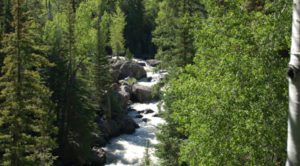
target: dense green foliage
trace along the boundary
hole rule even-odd
[[[10,165],[14,166],[25,165],[52,165],[55,158],[52,153],[56,145],[54,140],[51,136],[57,132],[53,124],[54,116],[53,105],[50,99],[51,91],[43,84],[43,80],[41,76],[41,70],[43,66],[50,65],[45,56],[46,48],[41,39],[41,33],[42,22],[41,7],[39,1],[30,1],[27,3],[21,0],[15,0],[13,3],[13,8],[12,12],[14,21],[11,24],[14,31],[3,36],[3,49],[1,50],[6,56],[4,60],[4,65],[2,69],[3,76],[0,79],[0,98],[1,102],[0,109],[0,147],[4,157],[0,158],[1,165]],[[28,10],[32,8],[34,10]]]
[[[291,13],[290,2],[282,1],[272,2],[268,1],[237,0],[220,2],[212,1],[202,1],[209,17],[198,22],[199,26],[194,32],[196,40],[195,49],[197,49],[197,55],[192,64],[181,68],[169,76],[168,87],[164,97],[166,111],[165,115],[168,125],[162,126],[159,138],[162,142],[158,149],[158,155],[164,160],[163,165],[283,165],[285,161],[286,138],[287,94],[286,83],[284,78],[287,61],[283,53],[289,49],[290,37],[290,19]],[[160,15],[166,15],[170,13],[160,11]],[[163,1],[161,8],[166,7]],[[159,54],[160,57],[168,54]],[[172,51],[176,49],[165,49]]]
[[[161,159],[163,166],[191,165],[283,165],[286,157],[286,140],[287,94],[286,82],[284,78],[290,41],[291,17],[291,2],[284,0],[183,0],[175,2],[172,0],[6,0],[0,0],[0,165],[91,165],[95,153],[92,148],[96,146],[94,137],[101,134],[96,122],[110,120],[123,111],[111,77],[109,55],[124,56],[129,60],[133,58],[155,58],[161,60],[160,68],[167,69],[169,75],[163,83],[166,88],[166,92],[159,92],[160,84],[156,86],[155,94],[162,94],[165,109],[164,116],[167,123],[160,128],[157,156]],[[151,165],[149,148],[147,144],[144,165]],[[138,81],[132,78],[127,81],[130,87]]]
[[[125,15],[119,6],[116,7],[116,11],[117,12],[113,13],[111,20],[112,22],[110,26],[110,45],[112,49],[113,55],[117,56],[126,54],[125,53],[125,44],[124,33],[125,23],[126,25],[125,19]]]
[[[110,97],[111,93],[110,88],[111,81],[109,69],[109,64],[106,51],[110,49],[110,25],[111,17],[116,17],[115,28],[121,28],[113,41],[122,44],[121,51],[125,50],[124,28],[125,24],[125,17],[120,8],[114,9],[117,2],[93,0],[83,2],[70,0],[58,1],[45,0],[44,3],[34,0],[27,1],[19,0],[0,0],[1,11],[0,15],[1,63],[5,57],[0,86],[1,93],[0,132],[1,149],[0,154],[0,165],[48,165],[59,164],[68,165],[77,164],[81,165],[89,164],[94,144],[93,133],[99,133],[95,123],[97,115],[102,117],[104,110],[108,113],[106,117],[110,115],[111,108]],[[121,27],[118,25],[120,14],[122,23]]]
[[[154,36],[153,41],[158,48],[156,58],[162,60],[162,67],[167,68],[179,66],[183,66],[191,63],[195,53],[194,41],[195,41],[193,30],[198,28],[196,22],[205,16],[205,12],[203,9],[203,5],[197,0],[188,0],[182,1],[178,3],[174,3],[170,0],[163,0],[159,5],[159,11],[156,20],[157,25],[153,33]]]

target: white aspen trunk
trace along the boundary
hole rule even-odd
[[[300,166],[300,0],[293,0],[293,15],[292,34],[292,38],[291,55],[289,65],[288,77],[289,83],[289,105],[288,128],[287,151],[287,157],[286,166]]]

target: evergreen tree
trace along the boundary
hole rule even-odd
[[[158,51],[155,58],[162,60],[162,67],[164,68],[182,66],[192,63],[193,58],[195,55],[194,36],[193,31],[199,28],[195,26],[195,19],[200,18],[205,16],[205,12],[202,4],[195,0],[187,0],[181,1],[176,4],[169,0],[165,0],[160,2],[160,6],[158,14],[156,21],[157,26],[153,34],[153,40],[154,44],[158,47]]]
[[[129,49],[134,55],[141,55],[143,51],[143,47],[144,41],[143,42],[144,34],[144,7],[143,0],[127,0],[129,1],[124,1],[123,6],[123,10],[126,15],[126,22],[125,31],[126,45]]]
[[[52,151],[55,147],[55,142],[52,137],[55,132],[55,128],[52,123],[54,118],[52,110],[52,104],[50,100],[51,93],[48,88],[44,85],[41,75],[41,70],[43,66],[50,65],[46,58],[44,57],[45,47],[41,42],[41,23],[36,14],[42,15],[40,12],[41,7],[38,0],[25,3],[23,0],[13,0],[13,21],[12,26],[14,31],[5,35],[3,40],[4,46],[3,51],[6,55],[2,69],[3,75],[0,79],[0,87],[1,91],[0,96],[2,102],[0,106],[0,135],[1,149],[5,151],[0,165],[10,165],[14,166],[25,165],[51,165],[56,158],[52,155]]]
[[[166,68],[169,66],[175,66],[177,60],[175,56],[175,53],[176,45],[174,41],[176,41],[176,33],[175,35],[176,27],[176,23],[175,10],[172,6],[173,2],[168,0],[166,0],[159,3],[159,11],[157,17],[155,21],[157,26],[156,27],[154,32],[153,33],[153,42],[157,47],[157,51],[156,58],[162,60],[162,62],[161,67]]]
[[[124,31],[126,23],[125,19],[125,15],[119,6],[118,5],[115,12],[112,16],[112,21],[110,27],[110,43],[112,50],[112,51],[115,56],[119,56],[125,53],[125,46]]]
[[[111,118],[111,95],[110,97],[111,91],[111,82],[110,67],[107,56],[106,49],[108,35],[107,31],[108,27],[108,22],[109,18],[107,13],[105,10],[105,2],[102,2],[100,5],[98,20],[97,39],[97,50],[94,62],[95,81],[96,89],[98,100],[98,105],[99,109],[104,109],[106,118],[109,119]]]
[[[4,34],[7,33],[11,32],[13,30],[11,26],[12,19],[11,10],[11,1],[9,0],[1,0],[0,3],[0,50],[3,46],[2,45],[2,41],[4,37]],[[5,55],[4,52],[0,51],[0,68],[1,69]],[[0,72],[1,74],[1,70]]]

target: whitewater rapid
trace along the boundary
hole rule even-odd
[[[149,153],[151,162],[151,165],[157,165],[159,162],[158,158],[154,155],[155,151],[155,147],[159,142],[156,137],[156,133],[158,130],[158,126],[166,122],[160,117],[156,116],[163,110],[159,109],[162,101],[154,101],[150,103],[134,103],[131,105],[129,107],[135,110],[128,113],[129,116],[133,118],[140,127],[136,130],[134,134],[128,135],[122,135],[111,140],[109,144],[104,148],[107,154],[107,162],[106,166],[124,166],[128,165],[133,166],[138,166],[142,165],[145,154],[146,149],[148,144]],[[141,80],[136,83],[145,86],[153,87],[155,84],[159,83],[166,73],[160,72],[155,72],[155,68],[150,66],[144,61],[135,59],[136,62],[146,64],[144,67],[147,72],[147,77],[151,77],[153,79],[149,82]],[[139,114],[138,111],[143,111],[149,109],[155,112],[149,114],[141,113]],[[143,118],[136,118],[137,115],[143,115]],[[143,121],[143,119],[147,119],[147,122]]]

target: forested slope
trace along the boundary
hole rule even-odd
[[[130,102],[131,96],[125,102],[119,92],[125,80],[132,86],[140,79],[148,76],[139,62],[133,62],[132,58],[148,59],[155,58],[160,61],[152,60],[154,66],[158,65],[159,70],[167,70],[168,76],[159,85],[164,87],[164,91],[160,93],[164,102],[163,106],[165,111],[163,116],[167,123],[161,127],[158,135],[160,143],[157,147],[157,155],[164,166],[192,165],[283,165],[286,159],[286,144],[288,99],[286,74],[291,38],[292,3],[285,0],[183,0],[177,1],[169,0],[12,0],[0,0],[0,165],[96,165],[103,164],[101,147],[112,137],[121,134],[105,130],[120,126],[131,127],[130,133],[134,132],[136,125],[127,115],[126,108]],[[136,72],[139,77],[135,78],[127,77]]]
[[[285,78],[288,53],[290,45],[291,13],[290,2],[284,1],[256,1],[247,0],[243,1],[201,1],[209,17],[196,20],[197,28],[193,29],[194,47],[197,51],[193,62],[183,67],[178,68],[176,64],[166,84],[167,90],[164,97],[166,111],[165,116],[169,124],[161,127],[160,139],[162,143],[159,147],[159,156],[164,159],[164,165],[283,165],[286,157],[286,124],[288,105],[286,82]],[[165,52],[175,51],[177,47],[165,50]],[[185,56],[183,53],[177,56]]]

